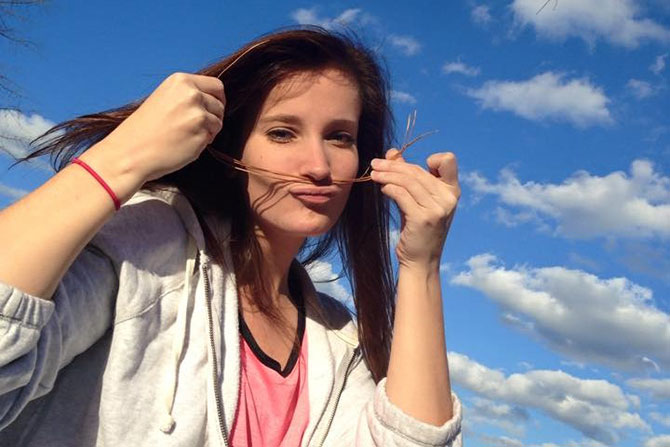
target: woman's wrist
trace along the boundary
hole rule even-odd
[[[90,148],[77,158],[87,164],[109,187],[120,203],[124,203],[138,191],[145,182],[144,176],[143,176],[132,158],[115,152],[115,148],[107,147],[103,141],[95,145]],[[99,187],[103,188],[102,183]]]
[[[429,259],[431,260],[411,261],[413,262],[400,261],[398,269],[399,275],[401,272],[415,276],[424,276],[428,278],[435,276],[439,277],[440,259]]]

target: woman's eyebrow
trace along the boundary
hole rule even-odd
[[[285,114],[280,114],[276,115],[272,115],[263,117],[259,121],[260,124],[265,124],[271,122],[282,122],[288,124],[298,125],[302,123],[302,120],[298,116]]]
[[[295,115],[285,114],[280,114],[276,115],[271,115],[263,117],[258,121],[261,125],[273,122],[279,122],[298,126],[302,124],[301,118]],[[353,130],[357,129],[358,121],[345,118],[337,118],[329,121],[327,125],[329,128],[340,127]]]
[[[329,122],[329,127],[338,128],[342,128],[353,131],[357,129],[358,125],[357,121],[344,118],[339,119],[335,119]]]

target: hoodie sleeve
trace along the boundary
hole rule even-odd
[[[165,228],[182,227],[179,219],[168,203],[137,195],[123,206],[101,229],[77,257],[60,282],[51,300],[31,295],[0,281],[0,430],[8,426],[31,401],[48,393],[54,386],[59,371],[104,336],[117,319],[128,318],[141,311],[142,302],[140,298],[154,294],[151,277],[161,273],[161,261],[167,256],[174,256],[182,247],[162,232]],[[142,276],[142,268],[152,273]],[[164,249],[173,245],[177,248],[172,251]],[[138,246],[150,247],[139,251]],[[175,235],[184,231],[175,229]],[[162,246],[157,244],[159,240],[164,242]]]
[[[462,447],[461,421],[461,406],[460,401],[456,395],[452,392],[453,412],[452,418],[439,427],[418,420],[406,414],[398,407],[389,401],[385,387],[386,377],[377,384],[373,400],[366,404],[364,422],[363,417],[359,420],[358,445],[367,445],[363,440],[372,438],[375,445],[404,446],[439,446]]]
[[[30,401],[49,392],[53,387],[58,371],[72,361],[74,357],[87,349],[104,334],[111,325],[113,308],[118,282],[111,259],[95,245],[87,245],[71,266],[59,285],[51,300],[36,297],[4,283],[0,283],[0,431],[10,424]]]
[[[375,384],[365,362],[361,359],[353,370],[343,391],[338,409],[325,445],[334,446],[401,446],[406,447],[431,446],[462,447],[461,420],[461,403],[457,396],[452,392],[453,410],[453,417],[441,426],[437,426],[423,422],[405,413],[388,399],[385,386],[386,378]]]

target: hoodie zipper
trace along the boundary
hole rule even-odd
[[[206,301],[210,347],[212,354],[212,375],[216,405],[216,409],[219,426],[220,431],[222,435],[225,447],[230,447],[224,416],[221,393],[220,387],[218,385],[217,361],[215,340],[213,330],[213,323],[209,277],[208,275],[209,271],[207,264],[203,263],[204,283],[206,297]]]
[[[202,266],[204,274],[203,276],[206,298],[206,302],[209,338],[213,361],[212,366],[212,375],[216,405],[216,409],[220,432],[222,435],[225,447],[230,447],[228,435],[225,423],[222,401],[221,392],[217,384],[218,380],[216,348],[213,330],[213,323],[209,277],[209,266],[204,262]],[[360,345],[354,349],[346,368],[342,382],[334,397],[329,402],[330,409],[325,427],[322,435],[317,445],[322,447],[333,421],[337,407],[353,365],[360,355]]]
[[[328,403],[333,402],[333,404],[329,406],[329,412],[326,424],[325,424],[321,438],[317,444],[318,447],[322,447],[333,421],[337,407],[343,391],[346,385],[347,379],[352,369],[352,366],[359,356],[360,352],[360,347],[356,347],[347,365],[342,382],[333,399]]]

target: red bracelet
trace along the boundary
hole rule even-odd
[[[118,211],[120,208],[121,204],[119,200],[113,191],[105,181],[87,164],[83,161],[76,157],[70,161],[81,166],[89,172],[100,184],[108,193],[111,197],[114,203],[115,209]]]

